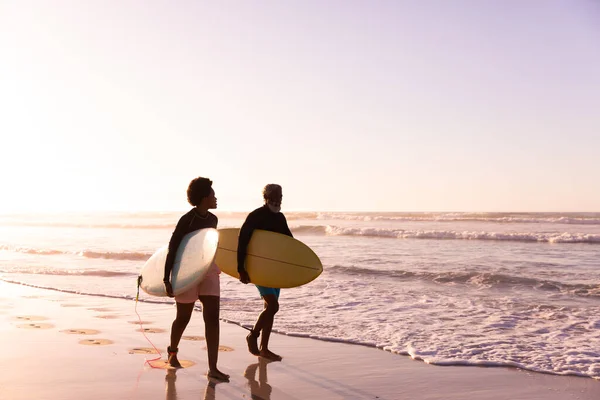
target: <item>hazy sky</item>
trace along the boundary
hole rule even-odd
[[[199,175],[213,179],[220,209],[249,210],[261,204],[261,186],[272,181],[284,186],[284,210],[442,211],[600,211],[600,2],[594,0],[234,1],[26,1],[0,0],[0,212],[23,210],[186,210],[185,190],[190,179]]]

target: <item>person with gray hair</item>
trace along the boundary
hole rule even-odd
[[[259,229],[283,234],[293,237],[285,217],[281,212],[282,190],[281,186],[276,184],[267,184],[263,190],[264,205],[250,213],[247,217],[240,231],[237,250],[238,272],[242,283],[246,284],[251,282],[251,278],[245,268],[246,251],[254,230]],[[249,350],[253,355],[261,356],[274,361],[281,361],[282,357],[270,351],[268,347],[269,340],[273,325],[275,315],[279,309],[279,302],[280,288],[272,288],[256,285],[259,292],[264,302],[264,307],[251,331],[246,338]],[[257,341],[261,335],[261,344],[259,349]]]

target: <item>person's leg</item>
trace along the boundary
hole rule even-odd
[[[176,302],[177,310],[176,317],[172,324],[171,330],[170,345],[168,349],[168,362],[172,367],[180,368],[181,366],[177,358],[178,346],[182,336],[190,320],[193,311],[194,303],[184,303]]]
[[[274,317],[279,309],[278,297],[274,294],[269,294],[262,297],[265,303],[265,307],[260,317],[263,317],[261,329],[261,337],[260,356],[276,361],[280,361],[282,357],[270,351],[268,347],[270,336],[274,321]]]
[[[275,289],[256,285],[257,288],[264,302],[264,306],[263,310],[259,316],[253,328],[246,338],[248,347],[250,353],[257,356],[261,354],[258,346],[257,340],[267,320],[270,318],[268,314],[271,310],[269,312],[267,311],[268,305],[267,301],[265,300],[265,296],[275,294]]]
[[[246,338],[248,346],[249,352],[254,355],[259,356],[260,352],[258,345],[257,340],[265,323],[265,319],[269,317],[266,314],[267,304],[265,300],[263,310],[259,316],[253,328],[247,336]]]
[[[203,306],[203,317],[205,325],[205,334],[207,345],[207,350],[209,369],[208,377],[209,377],[221,380],[229,380],[229,375],[225,374],[217,369],[220,328],[219,320],[220,302],[220,297],[216,296],[201,295],[199,298]]]

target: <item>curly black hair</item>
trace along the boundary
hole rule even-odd
[[[188,187],[187,192],[187,199],[190,205],[195,206],[200,205],[202,199],[210,195],[212,188],[212,183],[213,183],[210,179],[202,177],[197,177],[191,181]]]

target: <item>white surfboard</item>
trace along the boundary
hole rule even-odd
[[[219,236],[218,231],[212,228],[208,228],[192,232],[184,237],[177,252],[171,276],[171,282],[175,296],[181,294],[195,285],[204,277],[213,262],[217,248]],[[141,279],[140,288],[149,295],[158,296],[167,296],[163,282],[166,259],[168,252],[168,245],[159,249],[147,260],[140,273]]]

